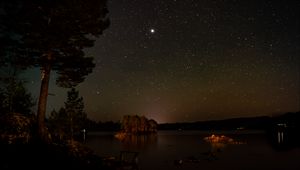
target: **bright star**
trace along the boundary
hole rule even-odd
[[[151,34],[152,33],[155,33],[155,29],[151,28],[153,29],[150,29]]]

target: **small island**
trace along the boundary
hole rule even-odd
[[[152,134],[157,133],[157,129],[158,125],[156,121],[152,119],[148,120],[145,116],[131,115],[125,115],[122,120],[121,125],[121,130],[115,134],[115,137],[122,140],[123,139],[127,136],[130,135],[141,135]]]

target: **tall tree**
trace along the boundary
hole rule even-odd
[[[1,49],[0,54],[2,57],[0,62],[5,63],[5,57],[8,50],[14,50],[18,55],[18,62],[27,67],[33,66],[41,68],[41,86],[37,113],[39,133],[42,138],[45,136],[45,117],[50,73],[52,69],[58,73],[57,84],[63,87],[73,87],[84,80],[87,75],[92,72],[94,65],[92,57],[84,57],[83,48],[94,46],[94,40],[109,26],[109,21],[106,17],[108,11],[106,5],[106,0],[33,0],[28,1],[16,0],[5,0],[0,3],[0,40],[0,44],[9,44],[5,46],[5,54]]]

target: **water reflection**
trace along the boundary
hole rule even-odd
[[[278,141],[276,142],[279,144],[283,144],[284,142],[284,137],[283,139],[284,133],[284,132],[277,131],[279,132],[277,132],[278,136],[277,134],[278,139],[277,137]]]
[[[204,138],[205,141],[209,143],[210,143],[211,147],[210,153],[213,155],[216,155],[214,154],[223,150],[227,144],[233,143],[233,139],[223,135],[220,135],[220,136],[212,134],[213,135]]]
[[[284,123],[278,123],[271,128],[273,129],[269,129],[267,135],[270,142],[273,148],[280,151],[287,150],[297,147],[299,147],[299,141],[300,143],[298,132],[299,134],[299,129],[298,129],[294,126],[288,125]]]
[[[135,149],[139,149],[146,148],[146,147],[155,145],[157,142],[157,135],[155,134],[149,134],[147,135],[127,135],[122,138],[123,139],[118,139],[121,141],[122,147],[122,148],[126,150]]]
[[[234,140],[234,139],[224,135],[217,135],[211,134],[213,135],[204,138],[204,141],[208,142],[210,145],[210,151],[207,153],[209,161],[210,160],[216,160],[217,158],[217,154],[222,151],[223,151],[226,146],[230,144],[245,144],[245,142],[242,142]]]
[[[288,152],[278,152],[272,149],[267,141],[264,131],[248,131],[238,132],[234,131],[230,132],[218,131],[213,134],[220,137],[223,135],[232,139],[233,142],[226,143],[214,142],[210,143],[203,139],[213,136],[211,132],[193,131],[161,131],[155,136],[129,136],[123,140],[119,140],[114,137],[114,133],[99,133],[95,134],[89,133],[87,139],[86,145],[92,148],[99,155],[105,157],[112,157],[119,160],[120,155],[120,151],[134,151],[138,152],[138,162],[139,166],[142,170],[169,169],[179,170],[180,169],[196,170],[203,169],[258,169],[258,164],[261,169],[300,169],[298,159],[300,155],[299,149],[293,149]],[[278,133],[274,131],[273,139],[274,143],[278,143]],[[283,142],[291,138],[285,132],[283,135]],[[213,155],[207,155],[211,153]]]

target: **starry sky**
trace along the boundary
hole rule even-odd
[[[300,110],[300,78],[299,71],[300,63],[299,46],[300,42],[299,13],[300,5],[299,1],[250,0],[119,0],[110,0],[108,6],[111,25],[96,42],[94,47],[85,50],[87,56],[94,56],[96,66],[91,74],[77,88],[84,99],[86,112],[89,118],[99,121],[118,121],[126,114],[144,115],[161,123],[168,122],[187,122],[229,118],[268,115]],[[56,74],[52,71],[48,101],[48,114],[53,108],[57,109],[64,105],[67,89],[60,88],[55,85]],[[28,80],[27,86],[37,100],[40,86],[39,69],[33,69],[23,73]]]

